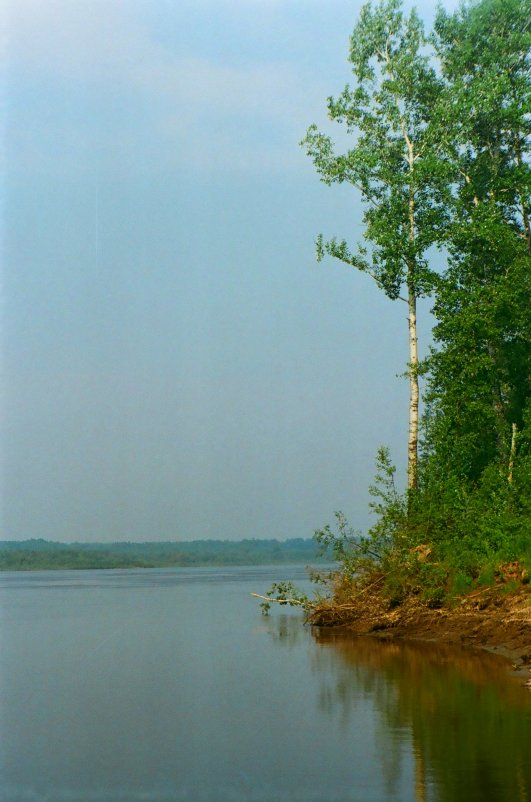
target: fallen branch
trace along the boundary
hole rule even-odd
[[[304,601],[298,599],[288,598],[275,598],[251,592],[251,596],[262,599],[268,602],[276,602],[282,604],[292,604],[304,605],[308,603]]]

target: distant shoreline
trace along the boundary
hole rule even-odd
[[[248,539],[237,541],[217,540],[183,541],[91,543],[62,543],[44,540],[0,541],[0,571],[74,570],[146,568],[238,566],[322,563],[328,558],[320,553],[316,543],[311,539],[294,538],[282,541],[271,539],[266,540]]]

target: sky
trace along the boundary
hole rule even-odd
[[[387,445],[404,484],[407,428],[407,381],[401,377],[407,358],[407,324],[401,304],[386,299],[368,277],[331,260],[315,263],[316,234],[358,241],[363,236],[362,203],[352,186],[325,187],[299,144],[311,122],[341,138],[326,120],[326,97],[339,94],[349,80],[348,41],[362,4],[355,0],[3,0],[2,183],[2,540],[43,538],[60,541],[176,540],[309,537],[341,509],[357,530],[370,525],[368,492],[378,446]],[[420,310],[421,347],[425,349],[430,329],[429,303]],[[419,3],[424,19],[432,19],[436,1]]]

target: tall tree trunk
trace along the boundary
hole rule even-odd
[[[514,463],[516,455],[516,443],[518,428],[517,430],[517,425],[514,421],[512,424],[512,431],[510,453],[509,457],[508,476],[508,481],[511,485],[513,481],[513,473]]]
[[[418,438],[419,403],[418,360],[417,316],[416,315],[417,299],[416,282],[416,265],[414,257],[410,252],[407,262],[408,312],[409,352],[409,387],[410,391],[409,404],[408,458],[407,475],[407,486],[409,492],[417,488]],[[409,223],[408,239],[412,245],[415,239],[415,201],[414,178],[413,174],[415,161],[413,144],[406,132],[405,137],[408,148],[409,173],[410,177],[408,213]]]
[[[408,447],[407,490],[414,490],[417,486],[418,438],[419,399],[418,364],[417,331],[416,308],[416,295],[414,286],[411,281],[408,286],[408,319],[409,341],[409,424]]]
[[[408,455],[407,470],[407,489],[411,492],[417,488],[418,461],[419,392],[418,371],[417,319],[416,315],[417,299],[416,276],[416,260],[412,247],[407,256],[408,320],[409,344],[409,387],[410,391],[409,406]],[[416,235],[415,225],[416,205],[415,186],[416,180],[415,173],[415,162],[419,157],[419,153],[415,154],[415,143],[407,128],[406,121],[401,112],[401,106],[399,94],[395,94],[394,98],[399,117],[399,124],[407,150],[406,160],[409,172],[408,183],[409,194],[408,201],[408,242],[413,246]],[[394,78],[389,49],[386,43],[384,58]]]

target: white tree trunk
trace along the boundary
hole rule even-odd
[[[410,283],[408,294],[408,319],[409,341],[409,387],[410,391],[409,404],[408,464],[407,469],[407,484],[408,490],[414,490],[417,486],[418,437],[419,407],[418,355],[417,338],[416,297],[414,289]]]
[[[410,390],[409,411],[407,485],[408,491],[414,491],[417,485],[419,406],[418,355],[417,320],[416,311],[417,304],[416,277],[414,257],[410,255],[408,261],[408,273],[407,277],[408,295],[408,323],[409,345],[409,386]],[[409,200],[409,228],[408,239],[412,244],[415,239],[415,197],[413,175],[415,161],[413,144],[406,134],[406,141],[408,148],[408,158],[410,175]]]

